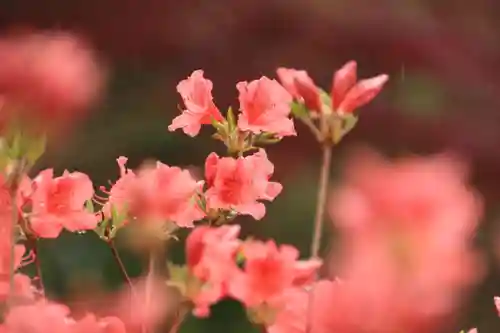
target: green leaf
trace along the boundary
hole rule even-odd
[[[34,165],[39,158],[44,154],[46,147],[47,141],[47,137],[44,135],[40,137],[35,139],[30,140],[27,144],[27,148],[24,154],[24,156],[28,161],[31,165]]]
[[[328,107],[331,107],[332,103],[332,98],[331,100],[330,94],[329,94],[325,91],[323,89],[319,89],[320,91],[320,99],[322,103],[328,105]]]
[[[357,123],[359,118],[356,116],[352,114],[343,120],[345,121],[343,129],[343,135],[347,134],[349,132],[354,128]]]
[[[332,112],[332,101],[331,97],[328,93],[321,89],[320,90],[320,98],[322,105],[322,109],[324,113],[331,114]]]
[[[219,133],[222,135],[225,135],[227,130],[226,126],[225,124],[218,121],[213,117],[211,117],[211,123],[212,125],[217,131]]]
[[[283,139],[281,138],[271,138],[267,139],[261,139],[256,143],[265,144],[274,144],[279,142]]]
[[[122,207],[122,211],[120,213],[112,204],[111,206],[111,218],[113,223],[113,227],[115,227],[115,229],[120,228],[127,217],[127,211],[126,207]],[[118,230],[114,230],[114,234]]]
[[[238,251],[240,252],[237,252],[236,259],[236,263],[239,264],[243,263],[245,260],[246,259],[242,251]]]
[[[98,236],[102,239],[106,240],[107,236],[106,234],[106,230],[110,222],[111,221],[107,219],[103,219],[94,230]]]
[[[179,265],[169,262],[168,261],[167,265],[171,282],[172,281],[175,282],[186,282],[187,279],[189,274],[188,269],[186,265]]]
[[[91,200],[87,200],[85,204],[85,209],[89,212],[93,213],[95,212],[94,209],[93,201],[90,199]]]
[[[292,102],[291,109],[291,114],[297,118],[301,118],[309,116],[308,115],[308,111],[304,104],[302,103],[296,102]]]
[[[13,159],[18,159],[22,154],[22,146],[23,137],[21,132],[20,131],[16,131],[13,135],[9,151],[9,156]]]
[[[230,108],[229,106],[227,113],[228,130],[230,134],[236,127],[236,122],[234,113],[231,106]]]

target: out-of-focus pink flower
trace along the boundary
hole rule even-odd
[[[281,184],[268,181],[274,171],[274,166],[268,159],[265,151],[262,149],[255,154],[244,157],[240,157],[236,159],[227,157],[220,158],[217,154],[213,153],[208,156],[205,165],[205,172],[207,183],[210,186],[205,194],[209,208],[233,209],[242,214],[250,215],[259,221],[265,214],[265,205],[257,200],[273,200],[281,192],[282,188]]]
[[[303,102],[308,109],[312,111],[321,112],[322,106],[319,90],[315,83],[310,77],[305,70],[300,70],[285,68],[277,68],[277,74],[279,79],[286,90],[296,99]]]
[[[304,333],[309,331],[313,333],[327,333],[332,332],[327,325],[325,327],[326,319],[333,313],[338,310],[332,306],[332,300],[336,297],[335,292],[338,282],[326,280],[320,280],[315,282],[306,288],[293,287],[286,290],[283,297],[283,307],[276,312],[274,322],[270,323],[267,329],[269,333]]]
[[[12,211],[13,208],[21,212],[21,208],[28,202],[31,194],[31,180],[27,177],[23,177],[20,182],[17,193],[16,207],[12,207],[12,203],[11,196],[9,192],[9,185],[4,175],[0,175],[0,233],[4,232],[10,236],[11,225]]]
[[[154,277],[149,276],[133,282],[133,291],[127,286],[118,295],[113,295],[111,309],[124,324],[128,332],[142,332],[141,328],[144,327],[152,328],[159,324],[171,310],[171,305],[164,280]]]
[[[72,331],[69,328],[69,322],[68,317],[70,310],[65,306],[48,302],[43,300],[34,304],[28,305],[13,306],[7,314],[4,325],[8,333],[20,333],[24,332],[43,333],[68,333]]]
[[[212,118],[218,121],[222,121],[223,117],[213,101],[212,93],[213,85],[212,81],[205,78],[203,70],[196,70],[186,79],[181,81],[177,87],[177,92],[181,95],[186,108],[182,113],[173,120],[172,124],[168,128],[170,132],[180,128],[186,134],[192,137],[196,136],[199,132],[203,124],[211,124]]]
[[[75,320],[69,316],[70,310],[66,306],[50,302],[46,300],[41,300],[29,305],[18,305],[11,308],[7,314],[2,329],[9,333],[22,333],[26,332],[35,333],[125,333],[125,328],[122,322],[118,318],[112,317],[97,319],[92,313],[79,320]]]
[[[195,305],[194,314],[200,317],[205,317],[209,315],[210,311],[210,306],[228,295],[228,284],[232,279],[237,270],[236,261],[236,253],[241,243],[237,237],[240,230],[240,226],[234,225],[232,226],[222,226],[218,228],[212,228],[205,226],[197,227],[191,232],[186,241],[186,246],[187,264],[192,274],[200,280],[203,286],[197,290],[195,294],[190,296]]]
[[[482,276],[482,265],[472,247],[471,241],[481,215],[481,205],[477,196],[465,186],[465,167],[456,160],[446,156],[439,156],[428,158],[412,158],[391,163],[373,153],[365,153],[353,158],[348,165],[344,183],[334,194],[330,212],[341,236],[338,259],[332,264],[343,281],[329,305],[334,309],[328,317],[329,330],[349,333],[372,332],[401,332],[434,332],[460,303],[468,288]],[[367,283],[367,276],[377,283]]]
[[[31,228],[39,237],[48,238],[56,238],[64,228],[70,231],[90,230],[96,227],[98,220],[94,213],[87,211],[84,206],[87,200],[91,200],[94,192],[91,180],[87,175],[79,172],[71,172],[65,171],[62,176],[54,178],[52,169],[48,169],[41,172],[34,180],[34,190],[31,197],[32,211],[30,216]]]
[[[500,317],[500,297],[496,296],[494,298],[494,304],[497,311],[498,316]]]
[[[103,71],[95,60],[95,54],[83,41],[72,35],[65,33],[54,32],[17,36],[0,40],[0,94],[4,95],[9,102],[23,107],[15,110],[29,111],[27,115],[23,113],[20,116],[24,122],[26,116],[31,121],[42,122],[44,126],[51,125],[55,123],[67,123],[81,116],[83,111],[95,100],[99,93],[103,82]]]
[[[264,242],[256,241],[248,241],[242,245],[242,252],[245,258],[245,265],[244,270],[239,272],[230,283],[230,291],[232,296],[241,301],[249,307],[253,307],[265,304],[272,306],[283,306],[285,292],[296,283],[305,283],[310,281],[321,264],[317,259],[307,263],[308,269],[304,270],[304,264],[298,261],[299,253],[297,249],[292,246],[286,245],[277,246],[273,241]]]
[[[267,332],[272,333],[305,333],[307,329],[307,320],[309,293],[302,288],[290,288],[284,294],[284,306],[276,314],[274,322],[267,327]],[[310,332],[316,333],[314,330]]]
[[[88,314],[80,320],[74,322],[73,324],[69,324],[69,332],[74,333],[126,333],[126,329],[124,323],[119,319],[115,317],[105,317],[100,319],[96,318],[94,314]]]
[[[292,95],[285,90],[276,80],[272,80],[266,77],[259,78],[261,79],[248,82],[239,82],[236,86],[239,93],[239,98],[241,114],[238,119],[238,128],[243,131],[248,131],[258,134],[263,132],[272,133],[280,137],[287,136],[296,135],[293,122],[289,117],[291,110]]]
[[[128,160],[125,156],[120,156],[117,160],[120,172],[120,178],[112,186],[108,192],[103,189],[108,195],[108,197],[102,208],[102,212],[105,218],[111,218],[113,209],[117,212],[121,214],[126,210],[127,202],[127,193],[128,189],[132,186],[136,176],[132,170],[126,168],[126,164]]]
[[[181,227],[192,227],[194,221],[204,218],[204,214],[198,206],[197,200],[197,196],[203,185],[203,182],[197,182],[192,176],[189,171],[157,162],[155,166],[147,166],[138,171],[136,178],[127,189],[126,200],[129,210],[130,215],[140,220],[154,223],[171,221]]]
[[[331,96],[334,110],[341,114],[346,114],[351,113],[356,109],[368,103],[376,97],[380,92],[384,85],[388,80],[388,76],[384,74],[368,79],[361,80],[357,83],[357,65],[355,61],[348,61],[342,68],[335,72],[332,85]]]

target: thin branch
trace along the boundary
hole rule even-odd
[[[317,140],[319,142],[321,142],[323,140],[323,136],[321,132],[309,117],[300,117],[299,119],[309,128]]]
[[[187,311],[180,309],[177,314],[173,324],[170,329],[169,332],[170,333],[177,333],[187,313]]]
[[[28,239],[28,245],[30,246],[33,253],[34,259],[33,258],[36,271],[36,276],[38,283],[38,288],[43,296],[45,296],[45,289],[42,275],[41,260],[39,260],[38,242],[36,238],[30,237]]]
[[[18,215],[19,213],[17,207],[17,194],[18,184],[17,179],[14,179],[11,185],[10,184],[9,192],[11,204],[11,215],[10,236],[10,240],[9,273],[9,283],[8,304],[12,306],[14,302],[15,286],[15,257],[16,235],[16,229],[18,222]],[[17,178],[17,176],[14,177]]]
[[[146,292],[145,313],[148,313],[150,308],[152,296],[153,296],[153,287],[155,276],[156,253],[151,249],[148,261],[148,273],[146,279]],[[150,322],[142,326],[143,333],[153,333],[153,328],[149,326]]]
[[[311,245],[311,257],[318,258],[320,249],[326,203],[328,189],[332,155],[332,146],[324,143],[322,146],[322,158],[319,182],[317,198],[317,203],[314,223],[314,227]],[[308,308],[306,328],[306,333],[310,333],[312,329],[312,319],[314,299],[314,284],[309,292],[307,310]]]
[[[320,174],[318,191],[317,196],[317,201],[314,224],[314,227],[311,245],[311,255],[314,259],[318,257],[320,248],[323,225],[326,202],[331,164],[332,152],[332,147],[326,144],[322,146],[322,160]]]
[[[129,276],[127,272],[127,270],[119,254],[115,245],[114,241],[112,239],[108,241],[108,244],[111,250],[114,259],[118,266],[123,278],[130,288],[132,293],[134,294],[134,287],[132,281]]]

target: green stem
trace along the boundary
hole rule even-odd
[[[327,193],[328,189],[332,155],[332,149],[330,145],[324,144],[322,147],[322,160],[320,173],[319,184],[317,195],[317,202],[314,223],[314,227],[311,245],[311,255],[314,259],[318,257],[320,247],[326,203]]]

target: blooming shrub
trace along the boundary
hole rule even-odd
[[[64,125],[74,121],[96,96],[101,76],[90,52],[79,47],[79,42],[68,35],[48,34],[0,42],[0,92],[3,96],[2,110],[4,118],[1,156],[0,213],[0,298],[5,304],[0,331],[12,333],[40,332],[73,333],[155,332],[164,311],[173,318],[170,332],[176,332],[187,313],[208,318],[212,305],[225,298],[235,298],[245,306],[250,321],[268,333],[398,333],[437,332],[454,313],[468,289],[482,277],[482,263],[471,242],[481,214],[481,204],[476,194],[466,186],[466,168],[457,160],[447,156],[389,161],[371,152],[360,152],[352,158],[340,183],[329,200],[331,149],[357,124],[356,110],[368,103],[380,93],[388,78],[386,74],[358,81],[355,62],[351,61],[334,73],[330,94],[319,88],[304,70],[281,68],[276,71],[279,81],[266,77],[235,84],[240,107],[237,112],[230,107],[224,113],[212,100],[213,83],[198,69],[176,86],[185,107],[167,128],[171,131],[180,130],[192,137],[199,135],[202,125],[214,128],[212,137],[225,145],[228,153],[222,157],[213,152],[206,157],[204,180],[196,179],[189,171],[157,161],[133,171],[126,168],[127,157],[117,157],[121,177],[108,189],[100,187],[104,195],[95,194],[91,179],[83,173],[66,171],[60,176],[48,168],[30,180],[27,173],[44,151],[44,131],[57,131],[57,127],[46,125],[47,118]],[[31,264],[40,266],[36,243],[42,238],[57,238],[63,229],[72,232],[95,232],[109,246],[128,286],[127,292],[114,298],[115,316],[101,317],[91,313],[81,317],[74,316],[69,308],[46,298],[40,269],[34,280],[18,272],[19,267]],[[258,221],[266,215],[266,208],[284,189],[274,176],[274,166],[265,148],[297,133],[294,121],[303,122],[315,137],[322,152],[316,215],[311,225],[314,230],[309,258],[301,260],[295,246],[239,236],[238,216],[246,215]],[[130,279],[114,246],[116,235],[127,229],[134,232],[151,264],[147,275],[139,282]],[[166,263],[167,274],[155,268],[154,260],[158,244],[177,241],[177,231],[189,228],[185,249],[187,259],[184,265]],[[325,261],[318,257],[322,228],[327,210],[341,237],[331,258]],[[329,268],[330,275],[319,276],[321,266]],[[40,120],[35,132],[31,123],[25,118]],[[168,285],[167,296],[159,290]],[[62,63],[58,72],[52,68]]]

